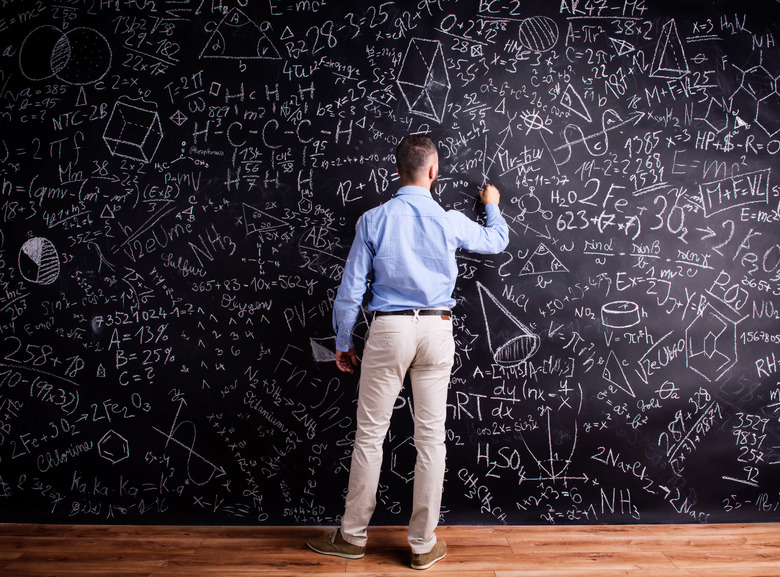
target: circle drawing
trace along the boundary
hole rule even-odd
[[[555,21],[548,17],[538,15],[527,18],[521,22],[519,32],[519,41],[526,48],[535,52],[544,52],[551,49],[558,41],[559,34],[558,27]]]
[[[58,278],[60,271],[60,260],[56,248],[48,239],[41,237],[35,237],[26,241],[21,248],[19,255],[19,269],[23,279],[36,284],[47,285],[53,283]]]
[[[94,29],[86,27],[74,28],[64,32],[53,26],[45,25],[34,29],[22,42],[19,52],[19,63],[21,72],[28,80],[39,81],[55,77],[62,82],[75,85],[91,84],[101,79],[109,70],[112,58],[111,49],[105,37]]]

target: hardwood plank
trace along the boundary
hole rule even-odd
[[[305,541],[327,529],[320,527],[223,527],[31,525],[0,525],[0,575],[11,577],[75,576],[156,577],[244,577],[259,575],[280,577],[366,575],[385,577],[420,574],[409,567],[410,556],[405,527],[372,527],[369,531],[369,544],[364,559],[351,561],[316,554],[305,547]],[[585,575],[642,577],[647,576],[767,577],[780,575],[780,524],[746,524],[742,525],[693,525],[442,527],[436,533],[448,542],[448,556],[426,572],[457,577],[581,577]]]
[[[2,564],[12,560],[16,559],[21,556],[22,552],[21,551],[5,550],[0,549],[0,567],[4,566]]]
[[[92,536],[87,538],[59,537],[22,537],[0,536],[0,551],[24,551],[25,555],[35,552],[51,552],[62,551],[76,553],[87,553],[105,545],[106,539]],[[112,539],[111,546],[128,553],[140,552],[151,553],[156,551],[168,554],[175,554],[192,555],[198,550],[203,540],[202,538],[164,538],[146,537],[137,539],[122,537]]]
[[[76,567],[69,569],[17,569],[9,570],[3,569],[2,573],[3,577],[81,577],[85,576],[106,577],[150,577],[149,571],[121,570],[112,570],[104,567],[101,569],[84,569]]]
[[[713,566],[728,566],[733,568],[744,567],[766,571],[773,569],[773,575],[780,575],[780,552],[776,551],[740,549],[719,549],[717,550],[695,551],[676,551],[667,553],[667,557],[677,566],[681,568],[707,568]]]

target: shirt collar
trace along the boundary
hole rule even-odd
[[[433,198],[429,190],[423,187],[414,185],[407,185],[401,187],[394,196],[407,195],[417,195],[424,196],[428,198]]]

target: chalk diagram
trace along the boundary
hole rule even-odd
[[[706,123],[718,134],[724,131],[728,127],[729,113],[723,101],[711,97],[707,103],[707,111],[701,116],[694,117],[694,120],[698,120]]]
[[[587,121],[588,123],[592,122],[592,117],[580,94],[569,84],[563,93],[560,100],[560,104],[566,109]]]
[[[681,40],[678,33],[675,21],[671,19],[663,27],[655,49],[653,60],[650,69],[649,76],[673,80],[678,80],[688,74],[690,71]]]
[[[568,268],[554,255],[544,243],[540,243],[532,255],[530,255],[523,265],[518,276],[524,276],[550,273],[569,272]]]
[[[243,220],[245,228],[246,237],[257,233],[262,238],[263,234],[268,233],[273,235],[280,231],[289,231],[293,229],[290,223],[269,214],[248,204],[242,204]]]
[[[626,329],[638,325],[642,319],[638,304],[632,301],[620,300],[603,304],[601,310],[601,321],[603,326],[609,329]],[[624,362],[620,360],[614,351],[610,350],[602,372],[602,378],[635,399],[636,395],[628,379],[624,369]]]
[[[734,66],[739,71],[739,86],[729,98],[730,110],[738,124],[747,125],[749,120],[754,121],[770,137],[774,137],[780,130],[780,119],[776,112],[780,107],[780,90],[778,86],[780,82],[780,75],[774,75],[765,67],[760,63],[744,70]],[[750,114],[754,110],[755,114]]]
[[[181,399],[175,416],[169,432],[164,431],[156,427],[151,427],[166,438],[165,449],[172,443],[187,451],[187,472],[189,480],[196,485],[203,486],[216,477],[227,475],[223,468],[212,463],[194,450],[197,434],[196,425],[191,421],[184,421],[178,422],[182,406],[186,405],[185,401]],[[183,427],[186,431],[179,432]],[[182,440],[186,436],[187,440]]]
[[[327,337],[325,338],[310,338],[310,344],[313,360],[318,363],[325,362],[331,362],[335,360],[335,337]]]
[[[488,344],[495,362],[500,365],[507,366],[516,366],[526,361],[535,354],[540,345],[540,338],[518,319],[506,308],[498,300],[483,284],[477,283],[484,320],[486,325]],[[505,328],[508,324],[510,328]]]
[[[55,246],[48,239],[41,237],[35,237],[26,241],[22,246],[19,253],[18,261],[20,273],[24,279],[35,284],[46,285],[54,283],[60,274],[60,259]]]
[[[737,343],[738,343],[737,324],[746,317],[738,318],[729,311],[722,311],[715,307],[711,301],[707,304],[686,329],[686,365],[709,382],[716,381],[738,362]]]
[[[260,26],[253,21],[242,11],[234,7],[230,9],[219,24],[217,24],[201,53],[199,58],[219,58],[244,60],[248,59],[261,60],[281,60],[281,55]]]
[[[390,453],[390,468],[391,472],[403,480],[407,484],[414,480],[414,469],[417,457],[413,436],[408,436],[392,446]]]
[[[99,441],[97,447],[98,453],[101,457],[114,464],[121,462],[129,457],[129,443],[124,437],[113,430],[109,430]]]
[[[95,83],[105,76],[111,66],[112,54],[109,44],[105,37],[94,29],[86,27],[79,27],[63,31],[53,26],[45,25],[37,28],[30,32],[21,44],[19,51],[19,64],[22,75],[29,80],[38,81],[56,78],[62,82],[73,85],[83,85]]]
[[[623,364],[618,358],[614,351],[610,350],[609,354],[602,373],[602,377],[607,381],[626,393],[635,398],[636,395],[629,381],[623,368]]]
[[[609,133],[628,124],[637,124],[646,114],[640,111],[635,111],[624,120],[614,109],[605,109],[601,116],[601,129],[586,135],[582,128],[575,124],[567,124],[561,133],[565,143],[551,150],[551,155],[557,167],[564,166],[571,159],[573,146],[577,144],[583,144],[590,155],[596,157],[605,155],[609,150]],[[572,111],[578,110],[576,100],[570,100],[574,92],[569,92],[568,102]],[[553,153],[559,153],[565,150],[565,158],[557,159]],[[577,114],[584,117],[586,110]]]
[[[410,42],[400,67],[397,83],[410,112],[441,123],[446,109],[448,95],[451,87],[443,52],[440,41],[413,38]]]
[[[528,481],[553,481],[588,480],[587,475],[568,475],[567,471],[572,462],[572,458],[576,450],[578,438],[578,418],[581,411],[583,395],[581,386],[578,382],[575,388],[566,386],[566,397],[561,391],[549,397],[561,399],[560,406],[556,409],[548,405],[539,406],[538,409],[543,415],[544,424],[536,431],[524,431],[520,433],[521,440],[535,462],[539,472],[538,476],[530,477],[521,469],[519,482]]]
[[[638,305],[631,301],[613,301],[602,306],[601,313],[602,324],[606,327],[611,328],[623,329],[632,327],[640,323],[640,314]]]
[[[127,158],[145,163],[151,162],[163,138],[163,131],[157,111],[118,100],[115,104],[103,134],[103,138],[112,155]]]
[[[625,40],[613,37],[610,37],[609,40],[613,48],[618,56],[625,56],[632,53],[636,50],[635,46],[631,43]]]
[[[544,52],[553,48],[557,42],[559,37],[559,31],[556,22],[549,17],[537,15],[524,19],[521,23],[519,29],[519,42],[526,48],[534,52]]]

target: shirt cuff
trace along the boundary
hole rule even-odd
[[[336,338],[336,349],[340,351],[346,352],[354,348],[354,344],[351,337],[351,333],[348,333],[344,335],[339,334]]]

